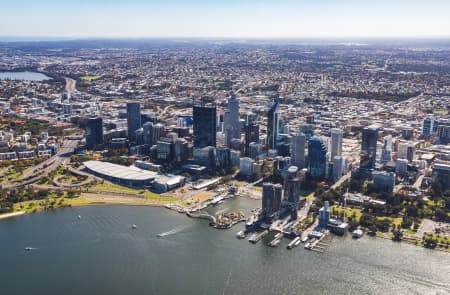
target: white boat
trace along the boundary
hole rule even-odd
[[[352,237],[356,239],[361,238],[363,236],[364,232],[362,230],[358,229],[356,231],[355,229],[352,233]]]
[[[246,231],[242,230],[240,231],[236,234],[236,237],[239,239],[244,239],[246,236],[245,232]]]
[[[134,224],[130,227],[133,229],[136,229],[137,227],[138,226]]]
[[[81,215],[78,215],[78,219],[82,219]]]
[[[308,241],[309,238],[306,236],[302,238],[301,241],[302,243],[306,243],[304,242]]]
[[[311,246],[310,243],[305,243],[307,244],[303,247],[306,249],[310,249]]]

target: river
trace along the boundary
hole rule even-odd
[[[302,246],[292,250],[286,250],[286,240],[277,248],[270,248],[261,242],[254,245],[245,240],[237,240],[234,234],[244,226],[239,224],[230,230],[218,230],[210,227],[206,220],[191,219],[184,215],[162,208],[119,206],[94,206],[62,209],[0,220],[0,278],[2,294],[206,294],[442,294],[450,294],[450,254],[365,236],[357,241],[349,237],[331,237],[329,249],[323,254],[305,250]],[[258,205],[258,201],[242,198],[228,201],[212,210],[243,208],[247,211]],[[31,251],[23,251],[26,246],[37,248]],[[137,224],[137,229],[132,229],[131,224]],[[166,233],[164,237],[157,237],[162,233]]]
[[[23,71],[25,72],[0,72],[0,80],[17,80],[36,81],[40,81],[49,80],[53,78],[47,76],[47,75],[41,73],[35,72]]]

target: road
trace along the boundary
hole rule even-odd
[[[43,162],[37,165],[33,169],[26,173],[22,178],[18,179],[18,183],[4,185],[3,188],[6,189],[10,189],[15,188],[22,185],[27,185],[35,182],[52,171],[56,169],[60,166],[70,163],[70,157],[73,153],[78,144],[79,140],[65,140],[62,146],[55,155],[51,157]],[[39,172],[39,176],[35,174]]]
[[[335,190],[337,188],[344,182],[351,177],[351,171],[348,172],[348,173],[343,176],[335,183],[330,187],[330,189]]]

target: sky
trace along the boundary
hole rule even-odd
[[[167,37],[207,37],[230,38],[309,38],[372,37],[450,37],[450,0],[444,0],[120,0],[0,0],[0,36],[31,37],[50,37],[81,38],[87,37],[114,38]]]

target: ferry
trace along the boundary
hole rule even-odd
[[[287,246],[287,249],[291,249],[297,246],[298,246],[298,245],[300,242],[300,237],[297,237],[291,241]]]
[[[246,236],[245,232],[246,231],[242,230],[240,231],[236,234],[236,237],[239,239],[244,239]]]
[[[268,234],[269,232],[268,230],[264,230],[264,231],[258,234],[258,233],[253,234],[250,238],[249,241],[250,242],[256,244],[258,242]]]
[[[355,229],[352,233],[352,237],[356,239],[361,238],[363,235],[364,234],[362,230],[358,229],[356,231]]]

